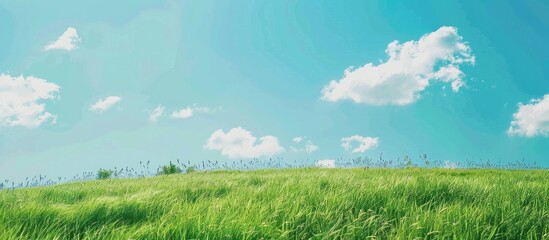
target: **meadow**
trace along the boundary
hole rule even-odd
[[[138,178],[83,181],[47,186],[0,190],[0,239],[549,239],[549,170],[448,169],[434,168],[343,168],[325,169],[308,167],[304,168],[241,171],[237,170],[198,171],[187,174],[175,174]]]

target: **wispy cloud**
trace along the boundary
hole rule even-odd
[[[73,50],[77,47],[76,44],[81,41],[81,39],[78,34],[76,29],[72,27],[69,27],[62,35],[58,37],[57,41],[52,42],[46,46],[44,48],[45,51],[57,49],[62,50],[72,51]]]
[[[301,143],[299,142],[303,141],[303,137],[298,136],[298,137],[293,138],[292,141],[296,143]]]
[[[230,158],[253,158],[265,156],[272,156],[280,153],[285,150],[279,143],[278,138],[269,135],[261,137],[258,142],[256,137],[253,136],[251,132],[239,127],[230,130],[226,133],[221,129],[216,130],[210,137],[204,147],[205,149],[221,151],[221,154]]]
[[[45,111],[45,104],[39,102],[45,100],[54,99],[60,88],[57,84],[49,82],[46,80],[31,76],[27,77],[21,76],[16,77],[6,74],[0,74],[0,126],[20,126],[30,128],[38,127],[48,120],[54,123],[57,116]]]
[[[189,118],[193,116],[197,113],[211,113],[215,112],[222,107],[211,108],[213,107],[202,107],[194,105],[193,106],[189,106],[172,112],[170,117],[177,119],[185,119]]]
[[[506,133],[511,136],[523,136],[527,137],[544,136],[546,137],[549,136],[549,94],[545,94],[543,98],[539,99],[531,99],[528,104],[518,103],[518,109],[513,115],[513,119]]]
[[[154,123],[155,121],[156,123],[163,114],[165,107],[161,105],[160,105],[155,108],[155,109],[150,112],[149,116],[149,120]]]
[[[109,109],[115,105],[120,101],[122,100],[122,98],[118,96],[110,96],[99,100],[94,104],[90,106],[90,110],[96,112],[103,112]]]
[[[318,146],[313,144],[314,143],[308,143],[305,147],[305,152],[309,153],[309,154],[314,152],[318,150],[319,148]]]
[[[455,27],[441,27],[437,31],[424,35],[417,41],[408,41],[401,44],[397,41],[391,42],[386,49],[389,59],[377,65],[370,63],[356,69],[350,67],[345,70],[343,78],[339,80],[332,80],[322,91],[322,99],[328,101],[352,100],[357,103],[376,105],[406,105],[415,102],[431,81],[435,80],[450,83],[454,92],[458,92],[460,88],[464,86],[463,73],[459,66],[463,64],[474,64],[475,59],[467,42],[463,42]]]
[[[362,153],[371,149],[376,148],[379,144],[379,138],[377,137],[365,137],[357,135],[353,135],[355,136],[345,137],[341,139],[342,144],[340,145],[346,150],[350,150],[354,153]],[[357,144],[352,144],[355,143]],[[352,146],[354,145],[355,147]]]
[[[297,136],[299,137],[295,137],[291,140],[296,144],[294,146],[290,146],[290,149],[294,152],[303,152],[312,153],[318,150],[320,148],[312,142],[308,137],[304,136]]]

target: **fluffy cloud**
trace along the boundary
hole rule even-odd
[[[193,116],[193,112],[194,112],[192,108],[188,107],[186,108],[172,112],[171,117],[174,118],[181,119],[185,119],[190,117]]]
[[[317,167],[324,168],[335,168],[335,160],[329,159],[325,159],[327,160],[318,160],[316,164]]]
[[[467,43],[463,42],[455,27],[441,27],[437,31],[424,35],[417,41],[408,41],[401,44],[397,41],[390,42],[386,50],[388,61],[376,65],[369,63],[356,69],[350,67],[345,70],[343,78],[339,80],[332,80],[322,91],[322,99],[333,102],[348,99],[358,103],[377,105],[405,105],[413,103],[420,97],[420,93],[429,85],[430,81],[435,81],[449,82],[454,92],[458,92],[460,88],[464,86],[463,73],[459,66],[463,64],[474,64],[475,60]]]
[[[299,144],[303,146],[291,146],[290,149],[295,152],[303,152],[312,153],[318,150],[319,148],[317,145],[313,144],[311,140],[307,140],[307,142],[303,142],[308,138],[304,136],[299,136],[292,139],[292,140],[295,144]]]
[[[96,103],[90,106],[90,110],[96,112],[102,112],[107,110],[112,107],[120,101],[122,100],[120,97],[116,96],[110,96],[106,98],[98,100]]]
[[[161,104],[154,109],[154,110],[150,112],[149,119],[152,122],[157,122],[159,118],[163,115],[164,109],[164,108]]]
[[[70,27],[60,36],[59,36],[57,40],[44,47],[44,51],[56,49],[71,51],[76,48],[76,44],[81,41],[81,39],[78,34],[76,29],[72,27]]]
[[[20,76],[16,77],[5,74],[0,74],[0,126],[20,126],[30,128],[37,127],[49,120],[55,123],[56,116],[46,111],[44,103],[38,103],[43,100],[53,99],[59,91],[60,87],[55,84],[42,79],[31,76],[27,77]]]
[[[536,136],[549,136],[549,94],[547,94],[541,99],[531,99],[528,104],[518,103],[518,110],[513,115],[513,119],[507,131],[507,134],[512,136],[516,135],[517,136],[533,137]]]
[[[226,133],[221,129],[215,131],[210,137],[204,147],[205,149],[221,151],[221,154],[230,158],[253,158],[265,156],[272,156],[282,152],[284,149],[279,143],[277,138],[273,136],[263,136],[257,142],[257,138],[253,136],[251,132],[240,127],[232,129]]]
[[[354,153],[362,153],[368,150],[375,148],[379,145],[379,138],[375,137],[376,138],[370,137],[365,137],[357,135],[353,135],[355,136],[345,137],[341,139],[342,144],[340,145],[346,150],[351,150],[349,149],[353,148],[352,151]],[[351,147],[353,142],[355,142],[359,145],[355,147]]]

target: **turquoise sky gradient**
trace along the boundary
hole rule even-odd
[[[432,159],[446,161],[487,160],[507,162],[519,160],[536,161],[538,166],[549,167],[549,138],[542,132],[549,127],[549,113],[540,114],[538,121],[541,134],[526,136],[507,133],[519,102],[526,104],[532,99],[540,99],[549,93],[549,4],[545,1],[319,1],[134,1],[130,4],[110,1],[0,1],[0,74],[39,78],[61,86],[55,99],[43,101],[46,111],[57,116],[55,123],[48,121],[37,127],[0,126],[0,179],[14,179],[41,174],[52,176],[70,176],[83,171],[137,165],[142,160],[162,165],[177,158],[196,162],[211,160],[228,161],[229,157],[217,150],[205,149],[206,142],[218,128],[226,132],[240,126],[256,137],[275,136],[284,151],[275,155],[289,161],[295,159],[331,159],[361,156],[396,158],[408,154],[413,157],[426,152]],[[323,88],[332,80],[340,80],[348,67],[387,61],[386,46],[396,39],[401,43],[418,39],[444,26],[454,26],[477,60],[474,65],[461,65],[466,85],[455,94],[448,83],[432,81],[417,101],[403,106],[360,104],[348,100],[332,102],[321,99]],[[343,149],[341,139],[354,135],[379,138],[378,146],[361,153]],[[73,50],[43,50],[69,27],[75,28],[81,40]],[[103,112],[90,111],[90,105],[109,96],[119,96],[122,100]],[[188,107],[196,109],[192,117],[180,119],[170,117],[171,113]],[[149,118],[149,113],[159,105],[164,106],[164,114],[154,123]],[[291,150],[304,148],[308,140],[319,148],[313,152]],[[291,140],[298,136],[308,137],[299,144]]]

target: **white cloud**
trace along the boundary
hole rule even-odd
[[[194,112],[192,108],[188,107],[186,108],[172,112],[171,116],[172,118],[183,119],[190,118],[192,115],[193,117],[193,112]]]
[[[374,137],[365,137],[357,135],[353,135],[355,136],[345,137],[341,139],[342,144],[341,146],[346,150],[353,148],[352,151],[354,153],[362,153],[368,150],[375,148],[379,145],[379,139],[378,137],[372,138]],[[358,146],[354,147],[352,147],[352,146],[353,141],[354,142],[358,143]]]
[[[102,112],[107,110],[112,107],[120,101],[122,100],[120,97],[116,96],[110,96],[99,100],[94,104],[90,106],[90,110],[96,112]]]
[[[302,147],[296,146],[291,146],[290,149],[294,152],[306,152],[310,154],[318,150],[319,148],[317,145],[313,144],[311,140],[308,140],[309,139],[305,136],[297,136],[292,139],[293,142],[298,145],[302,145]],[[304,142],[306,139],[307,141],[308,142]]]
[[[194,105],[172,112],[171,117],[174,118],[180,119],[184,119],[192,117],[195,113],[211,113],[215,112],[222,107],[210,108],[212,107],[199,107],[195,105]]]
[[[296,143],[300,143],[303,139],[303,137],[299,136],[292,139],[292,141]]]
[[[329,159],[325,159],[327,160],[318,160],[316,164],[317,167],[324,168],[335,168],[335,160]]]
[[[311,143],[308,143],[305,147],[305,151],[310,154],[311,153],[316,151],[320,148],[318,146]]]
[[[221,129],[216,130],[210,137],[204,147],[205,149],[221,151],[221,154],[230,158],[253,158],[265,156],[272,156],[282,152],[284,149],[279,143],[277,138],[273,136],[263,136],[257,142],[257,138],[253,136],[251,132],[239,127],[232,129],[226,133]]]
[[[44,47],[44,51],[56,49],[71,51],[76,48],[76,44],[81,41],[81,39],[78,34],[76,29],[72,27],[70,27],[60,36],[59,36],[57,40]]]
[[[443,165],[442,168],[449,169],[454,169],[458,168],[458,164],[457,163],[446,160]]]
[[[401,44],[397,41],[391,42],[386,49],[389,59],[385,62],[376,65],[369,63],[356,69],[350,67],[345,70],[343,78],[339,80],[332,80],[322,91],[322,99],[333,102],[348,99],[358,103],[377,105],[405,105],[413,103],[420,97],[420,93],[429,85],[430,81],[438,80],[444,82],[450,82],[454,92],[458,92],[460,88],[464,86],[463,74],[459,66],[466,63],[474,64],[475,59],[467,42],[463,42],[455,27],[441,27],[437,31],[424,35],[417,41],[409,41]]]
[[[49,120],[54,124],[57,116],[45,111],[45,104],[39,102],[43,100],[54,99],[59,91],[60,87],[54,83],[49,82],[46,80],[31,76],[27,77],[20,76],[16,77],[5,74],[0,74],[0,126],[20,126],[30,128],[37,127]]]
[[[152,122],[157,122],[159,118],[163,115],[164,109],[164,108],[161,104],[154,109],[154,110],[150,112],[149,119]]]
[[[546,137],[549,136],[549,94],[547,94],[541,99],[531,99],[528,104],[518,103],[518,110],[513,115],[513,119],[507,131],[507,134],[513,136],[523,136],[527,137],[544,136]]]

